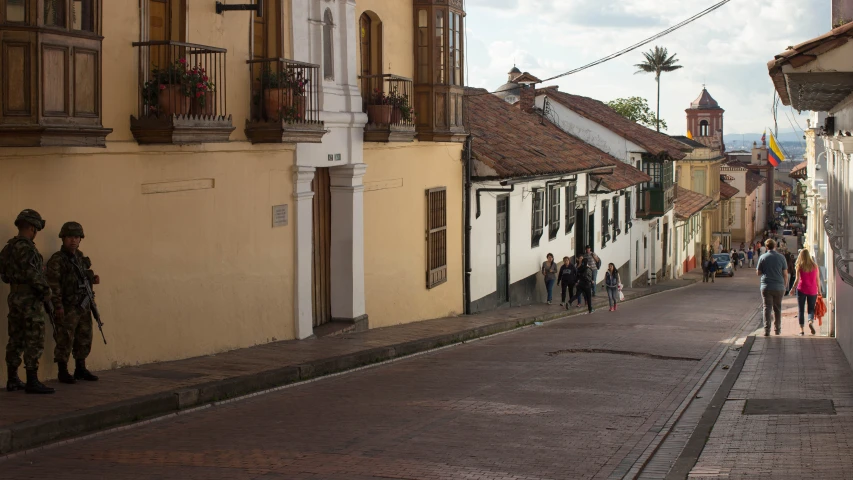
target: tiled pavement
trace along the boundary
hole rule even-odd
[[[806,336],[799,336],[795,299],[785,297],[782,336],[763,337],[763,329],[755,329],[757,337],[744,366],[725,403],[698,462],[689,475],[689,479],[793,479],[837,480],[853,478],[853,371],[834,339],[810,335],[806,327]],[[743,414],[747,401],[755,399],[828,399],[834,403],[835,414]]]
[[[536,321],[545,321],[580,313],[586,309],[573,309],[567,312],[556,305],[534,305],[500,310],[485,314],[438,319],[339,336],[296,341],[284,341],[208,356],[100,372],[101,381],[70,386],[47,381],[58,390],[55,395],[34,397],[20,392],[10,393],[0,392],[0,452],[19,450],[43,443],[175,411],[181,409],[354,367],[422,351],[438,346],[507,330]],[[682,280],[667,281],[653,287],[626,289],[626,298],[630,299],[685,286],[695,282],[699,275],[692,271]],[[606,299],[599,295],[596,300],[597,308],[606,308]]]

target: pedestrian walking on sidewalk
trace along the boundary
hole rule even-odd
[[[769,238],[765,243],[768,252],[759,258],[755,273],[760,276],[760,290],[762,295],[765,336],[770,336],[771,323],[775,317],[775,335],[781,335],[781,313],[782,299],[786,290],[786,285],[788,273],[788,268],[786,259],[776,251],[776,242]]]
[[[804,312],[807,304],[808,320],[808,325],[812,335],[817,334],[813,325],[818,294],[818,268],[807,249],[802,249],[800,253],[795,265],[795,279],[790,290],[791,295],[796,291],[798,299],[798,318],[801,331],[801,335],[804,335]]]
[[[616,311],[619,298],[619,291],[621,287],[620,277],[618,271],[613,263],[609,263],[605,276],[605,285],[607,292],[610,311]]]
[[[734,248],[730,251],[731,263],[734,271],[737,271],[738,263],[738,256],[737,249]]]
[[[715,278],[718,267],[719,266],[716,257],[712,256],[709,260],[708,270],[708,274],[711,281],[711,283],[715,283]]]
[[[592,270],[593,279],[591,291],[593,298],[596,294],[596,287],[598,271],[601,266],[601,261],[599,257],[593,252],[591,245],[587,245],[585,250],[586,252],[584,256],[588,266]]]
[[[550,305],[552,300],[553,287],[556,281],[558,272],[558,268],[551,253],[548,253],[545,262],[543,262],[541,272],[543,274],[547,293],[547,304]]]
[[[747,255],[748,265],[750,268],[754,267],[754,256],[755,252],[754,250],[754,246],[750,246],[750,248],[747,252]]]
[[[577,274],[578,283],[575,284],[575,294],[568,303],[570,304],[576,300],[577,302],[577,308],[581,308],[583,305],[583,295],[581,290],[579,286],[580,276],[580,268],[583,262],[584,257],[581,253],[574,258],[574,263]]]
[[[561,287],[561,301],[560,306],[564,306],[567,310],[571,302],[575,295],[575,286],[577,282],[577,268],[574,263],[568,256],[563,258],[563,263],[560,268],[557,280],[557,284]]]
[[[587,304],[589,314],[594,312],[592,305],[592,287],[594,284],[594,276],[593,271],[588,264],[587,257],[582,260],[581,266],[578,273],[579,277],[578,284],[578,290],[585,300]]]
[[[707,256],[702,261],[703,279],[703,283],[707,283],[709,280],[709,268],[710,262]]]

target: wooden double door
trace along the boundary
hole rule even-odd
[[[331,202],[329,168],[317,168],[312,182],[313,198],[313,260],[312,277],[313,281],[312,290],[313,324],[315,328],[332,320],[331,303]]]

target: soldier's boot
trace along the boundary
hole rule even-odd
[[[55,392],[54,388],[48,387],[40,382],[37,375],[37,370],[35,369],[32,370],[28,369],[27,372],[27,380],[25,388],[25,393],[42,394],[51,394]]]
[[[59,371],[58,375],[58,379],[61,383],[70,384],[75,384],[76,382],[74,376],[69,373],[67,366],[67,362],[57,362]]]
[[[85,363],[85,359],[75,359],[76,364],[76,368],[74,374],[74,378],[78,380],[96,381],[100,378],[94,375],[89,371],[87,369]]]
[[[18,376],[17,369],[7,365],[8,378],[6,388],[7,391],[11,392],[25,389],[25,385]]]

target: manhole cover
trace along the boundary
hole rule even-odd
[[[827,415],[832,415],[836,414],[833,401],[829,399],[747,399],[743,412],[744,415],[797,415],[804,414]]]
[[[128,372],[134,375],[153,378],[176,380],[186,380],[206,376],[203,374],[188,372],[165,370],[144,370],[146,371],[132,372]]]

